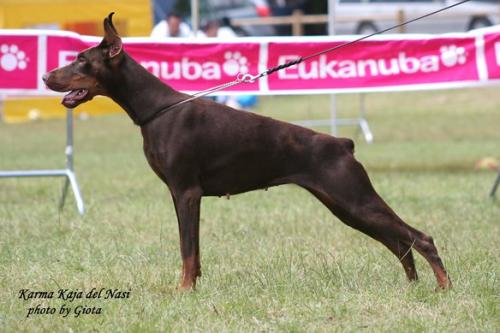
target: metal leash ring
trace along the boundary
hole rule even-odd
[[[252,83],[256,82],[255,81],[259,76],[257,75],[253,76],[255,75],[248,74],[238,73],[237,78],[237,82]]]

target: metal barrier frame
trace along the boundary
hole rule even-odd
[[[84,204],[74,170],[73,132],[73,109],[67,109],[66,122],[66,147],[65,151],[66,159],[66,169],[40,170],[26,170],[0,171],[0,178],[27,177],[66,177],[61,196],[59,203],[59,211],[63,209],[68,190],[69,185],[71,185],[75,200],[78,212],[82,215],[85,213],[85,209]]]
[[[373,133],[370,129],[369,124],[366,117],[365,94],[360,94],[359,114],[358,118],[337,118],[336,111],[332,111],[330,119],[308,120],[301,120],[292,122],[292,123],[303,126],[310,127],[326,126],[330,126],[330,131],[332,135],[337,135],[337,128],[340,126],[358,126],[364,138],[367,143],[373,143],[374,137]]]

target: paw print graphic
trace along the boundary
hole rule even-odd
[[[13,71],[17,69],[21,69],[22,70],[26,69],[27,65],[28,58],[26,56],[25,52],[19,49],[17,45],[13,44],[11,45],[5,44],[0,45],[0,68],[6,71]]]
[[[225,61],[222,66],[225,73],[231,76],[235,76],[239,73],[245,74],[248,73],[249,68],[248,67],[248,62],[247,58],[243,56],[240,52],[226,52],[224,55]]]
[[[444,46],[440,48],[441,55],[441,59],[443,63],[446,67],[452,67],[458,64],[463,64],[466,62],[467,58],[466,52],[464,47],[458,47],[455,45],[451,45],[447,46]]]

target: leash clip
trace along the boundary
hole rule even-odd
[[[250,83],[254,83],[257,78],[259,77],[258,75],[254,76],[250,74],[246,74],[240,73],[237,76],[237,81],[239,82]]]

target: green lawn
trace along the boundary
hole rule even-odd
[[[500,274],[500,192],[496,201],[487,198],[495,177],[493,171],[474,171],[474,163],[485,156],[500,158],[500,96],[498,87],[489,89],[366,95],[368,118],[375,136],[375,144],[365,144],[354,128],[341,128],[340,134],[356,138],[356,156],[367,168],[378,191],[407,222],[433,236],[454,284],[452,291],[434,292],[436,284],[430,268],[420,255],[416,259],[421,281],[413,284],[407,282],[402,268],[393,255],[382,246],[341,223],[307,192],[294,186],[284,186],[223,199],[205,198],[202,204],[201,243],[203,273],[196,292],[180,293],[175,288],[179,278],[180,261],[176,218],[169,193],[149,168],[142,153],[140,133],[124,115],[120,115],[76,121],[76,169],[88,212],[83,218],[77,215],[71,198],[62,214],[57,209],[62,179],[0,179],[0,332],[63,332],[98,331],[164,332],[175,331],[226,332],[340,332],[500,332]],[[0,124],[0,169],[33,168],[59,168],[64,166],[64,121],[48,121],[16,125]],[[329,96],[287,97],[263,97],[257,112],[288,120],[325,117],[328,113]],[[72,301],[57,299],[19,299],[20,289],[55,292],[60,289],[83,291],[83,298]],[[76,318],[73,311],[65,318],[58,314],[33,314],[26,319],[29,308],[42,307],[78,309],[82,306],[101,308],[101,314],[83,314]],[[85,294],[93,288],[130,291],[130,297],[122,299],[86,299]],[[359,96],[338,97],[339,116],[350,117],[356,114]]]

